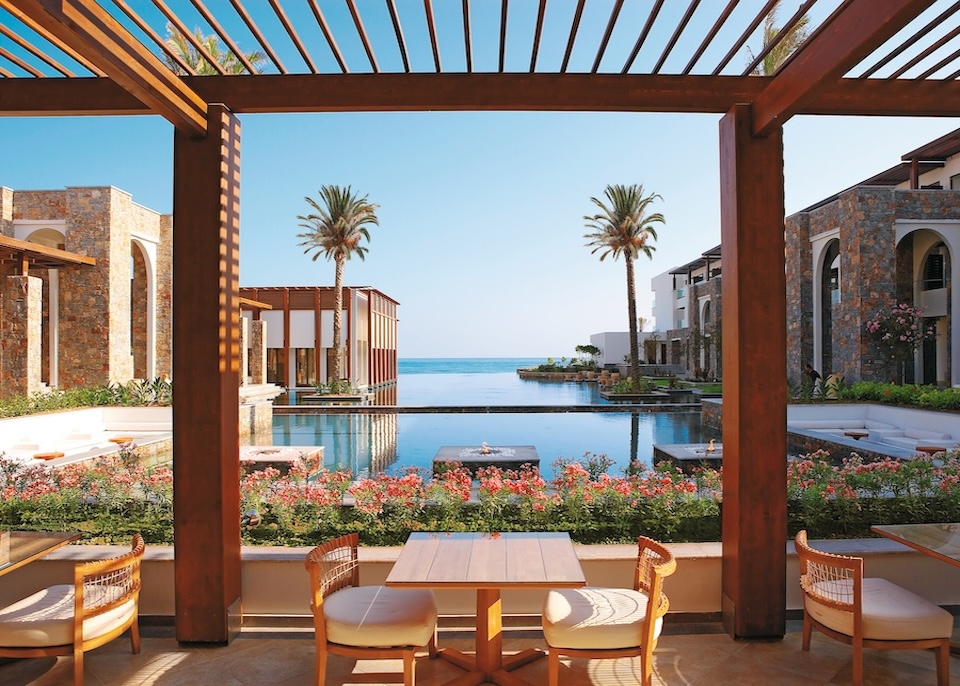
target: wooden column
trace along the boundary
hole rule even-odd
[[[723,453],[722,608],[724,628],[735,638],[782,638],[785,631],[786,563],[787,530],[786,525],[786,307],[782,128],[764,138],[753,138],[750,106],[737,105],[720,121],[721,232],[723,251]]]
[[[227,643],[239,627],[240,581],[240,534],[238,406],[239,370],[239,181],[240,121],[218,104],[209,106],[207,137],[198,139],[178,130],[174,137],[173,337],[173,364],[176,395],[173,411],[176,637],[180,642]]]

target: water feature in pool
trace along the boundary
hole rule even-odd
[[[703,443],[718,435],[701,427],[699,410],[681,412],[547,413],[485,413],[349,414],[335,415],[275,414],[273,422],[274,445],[323,445],[327,469],[349,469],[356,474],[380,470],[394,472],[409,467],[429,468],[440,446],[478,446],[485,442],[494,447],[534,445],[540,457],[541,471],[548,477],[553,475],[552,463],[558,458],[581,459],[585,453],[604,454],[615,462],[609,472],[618,474],[634,459],[650,465],[655,443]],[[599,396],[596,384],[521,380],[514,372],[488,373],[401,374],[398,384],[398,406],[576,405],[609,404]]]

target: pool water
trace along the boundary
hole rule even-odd
[[[633,460],[651,465],[654,444],[707,442],[718,434],[701,428],[700,411],[679,412],[549,413],[434,413],[365,415],[358,414],[326,415],[285,414],[273,416],[273,444],[278,445],[324,446],[324,465],[330,469],[348,469],[358,475],[373,471],[395,472],[410,467],[429,468],[440,446],[478,446],[485,441],[491,447],[533,445],[539,454],[541,471],[549,478],[553,473],[552,465],[556,459],[582,459],[586,453],[603,454],[614,462],[609,473],[618,474]],[[596,383],[546,382],[520,379],[515,373],[418,374],[401,375],[398,385],[398,406],[547,405],[551,406],[609,404],[599,396]]]

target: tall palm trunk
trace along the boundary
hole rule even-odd
[[[339,382],[341,378],[341,345],[342,335],[341,331],[342,325],[343,293],[343,272],[345,259],[343,255],[338,253],[335,259],[335,299],[333,317],[333,334],[332,357],[329,367],[329,381],[335,383],[339,390]]]
[[[639,392],[641,378],[639,362],[639,346],[638,325],[635,294],[634,260],[631,254],[628,252],[624,254],[626,265],[628,305],[629,329],[630,357],[630,376],[634,392]]]

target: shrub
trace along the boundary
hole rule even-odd
[[[858,381],[838,388],[838,399],[849,402],[876,402],[944,411],[960,411],[960,389],[952,388],[941,389],[933,386],[911,385]]]
[[[0,418],[15,417],[49,411],[108,405],[133,406],[170,405],[172,401],[172,381],[158,377],[153,380],[133,380],[123,385],[114,383],[107,386],[102,386],[64,390],[56,389],[27,396],[19,396],[0,400]]]
[[[586,453],[581,460],[561,459],[556,462],[556,478],[547,482],[536,469],[506,470],[490,467],[480,470],[474,482],[466,468],[457,465],[429,478],[421,470],[410,468],[397,475],[380,474],[353,481],[347,472],[316,471],[318,465],[296,460],[286,475],[271,467],[240,478],[242,535],[245,543],[269,545],[313,545],[342,533],[358,532],[364,545],[400,545],[411,531],[566,531],[579,543],[631,543],[641,534],[669,542],[719,540],[720,534],[722,469],[701,468],[688,475],[666,463],[651,469],[636,463],[623,475],[607,474],[610,463],[606,456]],[[166,466],[147,469],[138,461],[132,444],[119,455],[53,469],[45,464],[26,464],[0,455],[0,528],[80,530],[87,542],[124,543],[137,530],[151,543],[172,543],[172,474]],[[960,451],[905,460],[864,461],[855,453],[835,466],[822,451],[787,461],[785,473],[789,535],[804,527],[816,538],[870,536],[870,525],[887,523],[960,521]]]

